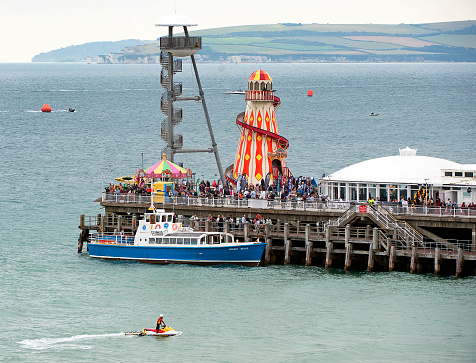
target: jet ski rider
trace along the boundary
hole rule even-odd
[[[156,329],[157,333],[158,333],[161,328],[165,328],[166,326],[166,325],[163,319],[163,314],[160,314],[160,315],[157,321]]]

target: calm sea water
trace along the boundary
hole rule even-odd
[[[141,264],[98,261],[76,252],[80,214],[94,215],[101,211],[94,201],[109,178],[134,173],[141,165],[143,151],[145,167],[156,163],[165,144],[160,140],[160,106],[159,65],[0,64],[0,171],[3,179],[0,185],[0,361],[44,362],[125,361],[322,361],[476,361],[476,278],[459,279],[402,273],[360,273],[301,266],[241,267],[150,266]],[[319,176],[366,159],[397,154],[400,147],[419,148],[418,154],[445,158],[462,163],[476,163],[475,141],[476,133],[476,64],[270,64],[220,65],[198,64],[224,169],[233,162],[239,132],[233,120],[246,107],[242,96],[223,95],[227,91],[246,88],[249,75],[260,67],[270,73],[282,104],[276,115],[281,134],[291,142],[287,163],[294,175]],[[178,129],[184,136],[184,147],[210,147],[210,143],[201,105],[195,102],[183,103],[184,119]],[[156,339],[123,336],[121,332],[152,327],[161,312],[169,325],[183,332],[182,336]],[[176,157],[201,178],[215,179],[216,169],[213,155],[190,155]],[[184,65],[184,72],[176,77],[184,84],[184,95],[197,95],[190,65]],[[47,115],[37,111],[48,102],[56,112]],[[77,113],[59,112],[67,107],[75,108]],[[306,96],[308,88],[314,91],[312,99]],[[370,112],[380,113],[379,117],[367,117]]]

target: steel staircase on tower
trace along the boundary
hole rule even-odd
[[[160,77],[160,82],[162,86],[166,91],[162,94],[160,107],[162,112],[166,115],[168,115],[169,104],[167,92],[169,81],[168,71],[169,63],[169,58],[167,52],[161,52],[160,57],[160,62],[162,66]],[[174,108],[172,103],[172,123],[174,127],[181,122],[183,118],[183,113],[181,108]],[[182,84],[178,82],[172,82],[172,97],[179,97],[182,93]],[[166,118],[161,124],[161,137],[164,141],[168,141],[168,119]],[[181,149],[183,146],[183,135],[174,135],[173,145],[174,149]],[[173,60],[172,65],[172,70],[174,74],[182,71],[182,60]]]

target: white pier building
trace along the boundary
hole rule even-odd
[[[461,205],[464,201],[465,205],[476,202],[476,164],[462,164],[439,158],[416,155],[417,150],[408,148],[398,150],[400,155],[383,157],[364,161],[344,168],[320,179],[323,193],[327,195],[331,201],[340,201],[365,202],[372,198],[379,201],[398,201],[409,198],[414,199],[415,195],[419,196],[421,200],[432,200],[436,202],[439,197],[441,202],[449,200]]]

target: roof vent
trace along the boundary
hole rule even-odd
[[[418,149],[412,149],[407,146],[405,149],[399,149],[400,155],[401,156],[416,156],[417,150]]]

